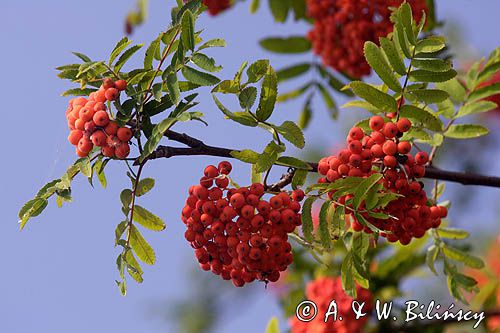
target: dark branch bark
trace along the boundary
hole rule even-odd
[[[207,145],[202,141],[186,134],[169,130],[165,134],[166,138],[184,144],[190,148],[185,148],[166,146],[159,146],[155,152],[150,155],[149,160],[161,158],[168,158],[176,156],[183,156],[200,155],[215,156],[227,158],[233,158],[231,152],[238,149],[233,149],[211,146]],[[456,172],[443,170],[431,166],[427,166],[424,178],[440,180],[459,183],[465,185],[471,185],[495,187],[500,187],[500,177],[482,175],[471,173]],[[285,175],[279,183],[281,187],[290,184],[293,176],[289,174]],[[309,162],[312,168],[311,172],[317,172],[317,163]]]

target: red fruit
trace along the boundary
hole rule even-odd
[[[393,138],[397,135],[398,131],[397,125],[391,122],[385,124],[383,130],[383,134],[388,138]]]
[[[361,128],[357,127],[353,127],[349,132],[349,138],[353,139],[354,140],[360,140],[363,138],[364,134],[363,130]]]
[[[117,132],[117,136],[121,141],[126,142],[127,142],[132,138],[133,134],[132,130],[130,128],[124,127],[120,127]]]
[[[106,126],[104,130],[107,135],[116,135],[118,130],[118,125],[116,122],[112,121],[110,121]]]
[[[386,156],[385,156],[383,161],[385,166],[390,167],[388,168],[393,168],[397,166],[397,160],[394,156],[390,156],[388,155]]]
[[[93,109],[94,109],[95,112],[100,111],[105,111],[106,109],[106,105],[102,102],[96,102]]]
[[[231,205],[235,208],[241,208],[245,203],[245,198],[241,193],[237,193],[231,196],[230,201]]]
[[[125,90],[127,86],[127,82],[124,80],[117,80],[115,83],[115,88],[119,90],[120,91],[121,91]]]
[[[374,116],[370,118],[369,124],[370,128],[374,131],[378,131],[382,129],[384,126],[384,122],[385,124],[383,117],[379,116]]]
[[[77,156],[81,158],[86,157],[88,156],[88,152],[86,153],[85,153],[81,151],[77,148],[76,147],[76,152]]]
[[[81,119],[76,119],[75,123],[74,124],[75,128],[79,130],[84,131],[85,129],[85,122]]]
[[[93,145],[91,141],[87,138],[84,136],[79,140],[78,144],[78,148],[82,153],[87,154],[93,149]]]
[[[398,149],[398,148],[395,142],[393,141],[387,141],[383,144],[382,149],[384,153],[384,154],[392,156],[393,155],[397,153]]]
[[[120,93],[116,88],[110,88],[105,90],[105,96],[106,100],[111,101],[113,101],[117,99]]]
[[[107,145],[106,145],[102,147],[102,154],[107,157],[114,157],[115,155],[115,148],[111,147]]]
[[[72,130],[69,135],[68,137],[68,141],[73,145],[77,146],[80,140],[83,136],[83,132],[80,130]]]
[[[422,151],[420,152],[418,152],[415,156],[415,162],[420,165],[425,165],[429,160],[429,156],[426,152]]]
[[[297,189],[292,192],[292,199],[295,201],[300,202],[304,199],[305,195],[304,191],[300,189]]]
[[[130,151],[130,147],[127,142],[123,142],[115,148],[115,154],[118,159],[123,159],[127,157],[129,155]]]
[[[408,142],[406,141],[402,141],[398,143],[397,147],[398,153],[405,155],[409,153],[411,150],[411,144]]]
[[[109,78],[105,78],[103,81],[102,86],[102,88],[106,90],[110,88],[114,88],[115,87],[115,83],[113,79]]]
[[[225,174],[226,175],[230,173],[232,169],[232,166],[230,162],[226,161],[223,161],[218,164],[218,169],[221,174]]]
[[[85,108],[80,109],[79,114],[79,118],[85,122],[92,120],[94,113],[95,113],[93,109],[87,107],[83,107]]]
[[[93,117],[93,120],[96,125],[100,127],[103,127],[107,126],[110,121],[108,114],[104,111],[99,111],[95,113]]]
[[[91,137],[92,143],[96,146],[101,147],[105,145],[106,145],[107,138],[106,134],[102,131],[98,130],[93,133]]]
[[[400,118],[397,122],[397,127],[400,132],[406,132],[410,130],[411,126],[412,125],[410,120],[406,118]]]

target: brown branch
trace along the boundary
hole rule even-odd
[[[226,158],[234,158],[231,154],[232,151],[238,151],[238,149],[234,149],[211,146],[207,145],[202,141],[186,134],[169,130],[164,134],[169,139],[186,145],[188,148],[165,146],[159,146],[156,151],[151,154],[147,159],[150,160],[161,158],[170,158],[176,156],[186,156],[197,155],[216,156]],[[500,177],[490,176],[464,172],[457,172],[444,170],[430,166],[427,166],[424,178],[440,180],[458,183],[465,185],[471,185],[495,187],[500,188]],[[292,176],[287,176],[280,187],[283,187],[291,183]],[[318,164],[313,162],[307,162],[312,168],[311,172],[317,172]]]

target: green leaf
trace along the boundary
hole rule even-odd
[[[147,193],[153,188],[155,184],[155,180],[152,178],[144,178],[139,181],[137,188],[136,195],[139,197]]]
[[[468,98],[469,103],[470,102],[486,98],[493,95],[498,94],[500,93],[500,82],[495,83],[472,91]]]
[[[354,194],[353,203],[353,207],[357,210],[360,206],[362,202],[366,197],[367,193],[383,176],[382,174],[375,173],[361,182],[357,188]]]
[[[421,123],[427,128],[433,131],[440,131],[444,128],[442,122],[437,115],[431,112],[421,108],[411,105],[403,105],[400,110],[400,115]]]
[[[86,157],[87,158],[83,158],[78,162],[78,166],[80,171],[85,177],[90,178],[92,177],[93,172],[90,160],[90,158]]]
[[[495,109],[498,107],[496,103],[489,101],[479,100],[479,101],[468,103],[462,106],[459,110],[456,116],[456,118],[457,118],[473,114],[481,113],[490,111]]]
[[[314,83],[310,82],[303,85],[303,86],[286,93],[282,94],[277,97],[277,102],[280,103],[285,102],[289,100],[294,99],[304,94],[313,84]],[[324,98],[329,98],[329,103],[330,101],[334,104],[333,100],[326,90],[326,94],[322,95],[326,104],[327,100]]]
[[[260,5],[260,0],[252,0],[250,6],[249,11],[250,9],[250,13],[254,14],[259,9]]]
[[[20,230],[22,230],[30,218],[34,217],[39,216],[48,205],[48,200],[41,198],[36,198],[27,202],[21,209],[18,215],[20,219],[19,222],[20,226]]]
[[[356,298],[356,288],[354,276],[354,269],[353,256],[351,252],[348,252],[343,261],[341,267],[341,274],[342,286],[345,291],[347,295],[351,296],[352,298]]]
[[[293,36],[289,37],[282,38],[278,37],[272,37],[264,39],[260,41],[260,45],[265,49],[272,52],[285,54],[296,53],[301,53],[308,52],[311,48],[311,44],[309,40],[304,37],[300,36]],[[282,0],[275,0],[278,1],[284,1]]]
[[[81,53],[77,52],[72,52],[72,54],[73,54],[82,60],[82,61],[87,62],[91,62],[92,60],[87,56]]]
[[[302,130],[306,129],[309,124],[312,117],[311,103],[312,101],[312,95],[307,98],[307,99],[297,122],[297,124]]]
[[[426,261],[427,265],[432,272],[437,276],[438,274],[435,268],[435,262],[439,254],[439,248],[435,245],[431,245],[427,250],[426,257]]]
[[[133,250],[140,260],[147,264],[152,265],[155,263],[156,259],[155,253],[152,248],[144,238],[139,231],[133,224],[129,230],[130,236],[130,245]]]
[[[312,242],[313,238],[313,229],[314,229],[312,217],[312,206],[314,202],[317,199],[314,197],[308,197],[305,201],[302,208],[302,230],[304,237],[307,241]]]
[[[338,110],[335,102],[333,98],[328,91],[324,86],[318,83],[317,85],[320,91],[323,100],[330,114],[333,119],[336,119],[338,115]]]
[[[448,129],[444,134],[445,137],[457,139],[465,139],[476,138],[485,135],[489,133],[488,129],[480,125],[464,124],[460,124],[458,125],[451,125]]]
[[[286,81],[287,80],[298,77],[307,72],[310,70],[311,66],[309,63],[300,63],[302,64],[298,64],[284,68],[278,71],[277,72],[278,82]]]
[[[441,227],[438,229],[436,229],[437,234],[442,238],[457,239],[464,239],[469,237],[470,235],[467,231],[459,229],[453,228],[447,228]]]
[[[133,215],[134,220],[146,228],[150,230],[157,231],[163,231],[166,227],[165,223],[160,218],[139,205],[135,205],[134,212],[134,217]]]
[[[272,141],[271,141],[264,150],[262,154],[260,154],[258,160],[256,164],[256,170],[259,172],[263,172],[270,169],[277,160],[280,154],[284,152],[285,148],[283,145],[279,145]]]
[[[138,50],[142,48],[143,44],[138,44],[140,45],[135,45],[125,51],[119,58],[114,67],[114,70],[118,73],[125,64]]]
[[[304,185],[307,179],[307,176],[309,172],[307,170],[297,169],[294,174],[293,178],[292,179],[292,188],[295,189],[299,187]]]
[[[382,48],[390,63],[396,72],[401,75],[406,75],[407,70],[402,58],[392,40],[387,38],[383,37],[380,40],[380,44]]]
[[[417,90],[414,90],[407,93],[414,97],[418,100],[418,101],[423,102],[426,104],[430,104],[442,102],[446,100],[450,96],[446,91],[435,89],[421,89]]]
[[[191,11],[187,8],[182,15],[181,22],[181,40],[184,47],[190,50],[194,50],[195,44],[195,31],[194,33],[195,25],[195,20],[193,15]]]
[[[64,97],[69,96],[86,96],[90,95],[90,93],[97,91],[97,89],[87,88],[83,89],[79,88],[75,88],[67,90],[60,95]]]
[[[431,36],[429,37],[419,41],[416,46],[416,53],[434,53],[440,51],[446,47],[444,38],[440,36]]]
[[[319,215],[319,224],[318,231],[322,245],[326,249],[328,250],[332,248],[332,240],[331,236],[329,232],[329,224],[328,215],[330,208],[331,210],[332,205],[331,201],[325,201],[321,207]]]
[[[143,272],[139,264],[133,254],[132,251],[127,251],[125,255],[125,260],[127,264],[127,270],[129,274],[136,282],[140,283],[144,282],[142,276]]]
[[[110,55],[108,63],[110,66],[118,56],[131,42],[127,37],[123,37],[116,45]]]
[[[260,154],[254,151],[247,149],[240,151],[233,151],[232,150],[231,155],[235,158],[246,163],[256,164],[258,160],[260,155]]]
[[[120,199],[123,206],[124,207],[128,208],[130,206],[132,199],[132,191],[129,189],[125,189],[121,192],[120,197]]]
[[[156,149],[162,138],[164,133],[170,128],[178,121],[177,118],[166,118],[154,127],[152,131],[152,134],[148,140],[145,145],[142,153],[140,157],[140,161],[142,162]]]
[[[169,73],[166,79],[166,83],[169,94],[171,101],[174,105],[178,105],[180,101],[180,89],[179,84],[176,73]]]
[[[274,18],[276,22],[281,22],[281,23],[286,21],[290,7],[290,3],[289,0],[269,0],[269,6]]]
[[[275,72],[271,66],[269,66],[268,73],[264,77],[262,84],[260,97],[259,104],[256,114],[257,118],[261,121],[266,121],[271,115],[274,109],[276,102],[278,92],[277,81],[277,76]]]
[[[251,83],[255,83],[257,82],[268,73],[270,65],[268,60],[257,60],[257,61],[253,63],[249,66],[247,70],[248,82]]]
[[[207,48],[218,47],[225,47],[226,45],[226,43],[224,39],[216,38],[217,39],[212,39],[208,41],[201,45],[198,49],[198,51],[200,51]]]
[[[159,52],[160,49],[161,35],[159,37],[152,41],[146,51],[144,61],[144,69],[153,69],[153,60],[155,59],[155,55]]]
[[[377,108],[383,111],[388,112],[392,112],[396,111],[397,107],[397,101],[391,96],[385,93],[374,87],[363,82],[358,81],[350,82],[350,86],[355,94],[364,99],[371,104]]]
[[[366,41],[364,45],[364,54],[366,59],[368,63],[387,86],[394,91],[397,92],[401,91],[401,86],[398,80],[394,74],[392,69],[381,51],[376,44],[370,41]]]
[[[445,72],[450,70],[451,68],[451,63],[448,61],[443,60],[438,58],[430,58],[428,59],[413,59],[411,62],[412,66],[413,66],[420,69],[429,71],[434,72]]]
[[[417,44],[416,43],[416,38],[413,29],[413,17],[411,8],[410,4],[409,4],[405,2],[400,6],[399,11],[399,17],[404,28],[404,30],[409,42],[413,45]]]
[[[302,131],[298,126],[298,125],[291,121],[285,121],[278,127],[276,127],[277,131],[281,134],[282,134],[284,138],[297,147],[302,149],[304,147],[305,143],[304,135]]]
[[[118,243],[118,242],[126,230],[128,226],[128,221],[121,221],[117,226],[115,230],[115,247]]]
[[[410,76],[410,80],[417,82],[444,82],[449,80],[455,77],[458,73],[453,69],[443,72],[435,72],[424,70],[415,70],[411,71]]]
[[[198,53],[194,53],[191,58],[194,63],[199,67],[204,70],[211,72],[218,72],[222,70],[222,66],[217,66],[214,59],[205,55],[206,54]]]
[[[461,103],[465,101],[466,97],[466,93],[467,93],[465,88],[460,81],[456,78],[454,78],[450,80],[442,83],[436,83],[436,87],[439,89],[443,90],[449,94],[452,100],[453,100],[458,103]]]
[[[188,66],[184,66],[181,71],[185,79],[195,84],[202,86],[211,86],[216,84],[220,82],[220,79],[210,74],[199,71]]]
[[[277,163],[278,164],[284,166],[292,167],[297,169],[310,170],[313,168],[307,163],[301,160],[294,157],[286,156],[282,156],[278,158]]]
[[[481,269],[484,267],[484,263],[480,258],[466,253],[458,249],[448,246],[450,245],[446,245],[442,247],[443,251],[443,252],[448,258],[464,263],[466,266],[477,269]]]
[[[257,90],[254,86],[249,86],[242,90],[238,96],[239,100],[240,106],[245,109],[251,109],[254,104],[256,100],[257,94]]]
[[[217,85],[212,89],[212,93],[219,92],[219,93],[230,94],[235,94],[239,93],[240,89],[239,84],[233,80],[224,80]]]
[[[258,123],[249,112],[232,112],[227,109],[213,93],[212,96],[216,104],[226,117],[234,121],[246,126],[254,127],[258,125]]]
[[[273,316],[267,325],[266,329],[266,333],[280,333],[279,327],[279,323],[277,318]]]

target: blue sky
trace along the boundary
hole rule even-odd
[[[185,274],[193,259],[192,251],[183,238],[183,225],[178,218],[188,186],[199,178],[204,166],[218,161],[211,158],[179,158],[152,162],[145,171],[145,176],[155,176],[158,186],[140,202],[166,220],[167,231],[157,234],[145,232],[147,238],[157,251],[158,261],[154,267],[145,267],[144,285],[130,284],[128,297],[124,298],[119,295],[114,282],[117,276],[114,260],[118,252],[113,246],[114,228],[120,222],[119,193],[128,183],[121,164],[108,168],[108,190],[91,189],[84,179],[77,180],[73,187],[74,203],[58,210],[53,203],[42,216],[31,222],[23,233],[18,232],[17,212],[21,204],[31,198],[40,186],[62,174],[75,157],[73,149],[67,142],[67,129],[64,115],[67,99],[58,95],[70,85],[56,78],[54,67],[75,61],[69,51],[80,51],[96,59],[105,58],[116,41],[121,38],[124,16],[134,5],[133,1],[47,1],[21,0],[0,2],[2,47],[0,62],[3,68],[1,81],[4,149],[0,166],[2,196],[0,206],[4,217],[0,226],[0,252],[4,258],[0,278],[0,331],[12,333],[114,331],[127,332],[173,332],[171,325],[150,311],[152,305],[181,297],[190,289]],[[287,35],[303,33],[305,26],[300,24],[274,25],[266,8],[253,16],[248,13],[247,2],[216,19],[203,17],[197,26],[205,28],[206,37],[223,37],[228,41],[228,48],[211,53],[225,67],[221,77],[231,77],[243,61],[270,57],[274,66],[278,68],[294,60],[283,56],[275,56],[262,51],[256,41],[269,35]],[[500,3],[496,1],[438,0],[438,14],[441,19],[453,18],[471,48],[481,55],[489,53],[498,43]],[[204,112],[212,126],[207,128],[197,123],[180,126],[178,130],[186,130],[209,143],[234,147],[261,149],[269,138],[222,120],[205,89],[198,111]],[[242,315],[222,324],[216,332],[262,332],[269,318],[280,313],[273,296],[262,287],[253,301],[242,309]],[[347,124],[332,123],[319,103],[317,113],[306,135],[309,140],[306,147],[329,147],[342,136],[335,133],[344,131]],[[169,8],[175,1],[153,1],[149,19],[132,38],[137,42],[149,42],[168,24]],[[301,106],[292,103],[277,108],[273,120],[296,119]],[[235,177],[241,184],[248,180],[248,166],[238,165]],[[492,204],[479,216],[481,221],[492,221],[498,211]],[[480,200],[487,202],[498,199],[498,190],[484,190]],[[359,116],[343,112],[340,120],[350,120]],[[490,173],[499,173],[498,160],[490,168]],[[452,186],[452,191],[463,191],[464,187]],[[311,58],[307,56],[297,56],[297,61]]]

